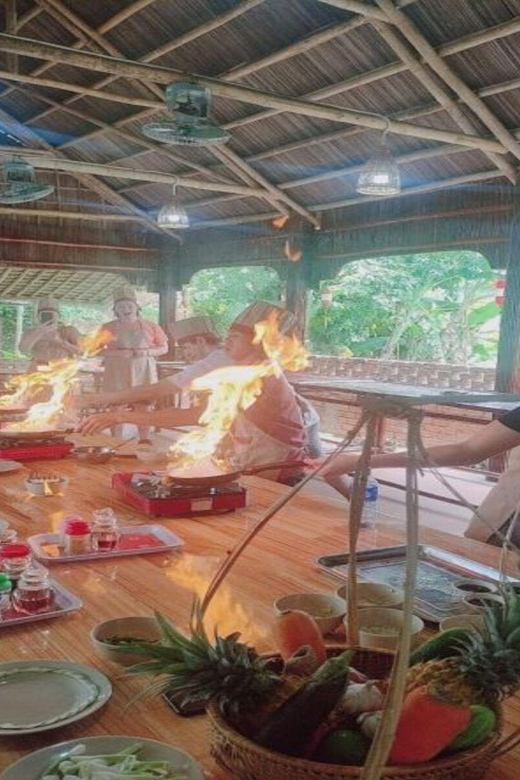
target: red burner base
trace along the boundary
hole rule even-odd
[[[119,473],[112,476],[112,486],[128,503],[150,515],[160,517],[169,517],[224,513],[247,506],[247,493],[245,488],[235,483],[208,490],[194,490],[179,489],[179,494],[165,498],[151,498],[139,493],[130,483],[133,473]]]

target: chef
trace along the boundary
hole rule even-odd
[[[168,342],[166,334],[157,324],[141,318],[135,291],[130,285],[124,285],[114,292],[114,309],[115,319],[102,325],[100,330],[108,333],[112,337],[102,352],[104,360],[103,391],[117,393],[137,386],[150,385],[158,382],[156,358],[168,352]],[[139,426],[140,441],[148,442],[149,426]]]
[[[289,463],[302,460],[305,456],[303,420],[295,394],[284,375],[264,377],[260,395],[252,405],[239,414],[224,445],[225,455],[240,469],[269,462],[282,461]],[[152,386],[136,388],[130,392],[105,394],[97,400],[106,404],[119,404],[140,401],[153,401],[159,397],[188,389],[193,380],[216,369],[236,365],[254,365],[266,360],[262,345],[253,345],[255,324],[266,319],[273,310],[278,314],[278,329],[285,334],[294,328],[294,319],[291,313],[279,306],[263,301],[258,301],[245,309],[232,324],[223,349],[217,349],[180,372]],[[82,433],[93,433],[120,423],[133,422],[139,425],[153,425],[166,428],[197,424],[201,413],[201,408],[185,409],[165,409],[153,412],[122,411],[111,414],[96,415],[82,422],[79,429]],[[302,468],[296,467],[274,470],[263,475],[289,484],[301,477]]]
[[[19,346],[20,352],[32,354],[32,363],[31,370],[35,370],[38,365],[45,365],[51,362],[72,357],[80,353],[80,333],[75,327],[62,324],[59,320],[59,302],[53,298],[46,297],[39,299],[36,309],[36,325],[23,333]]]
[[[194,316],[171,323],[169,329],[169,335],[176,342],[180,349],[184,360],[188,363],[192,363],[201,359],[208,355],[220,346],[221,340],[212,320],[207,316]]]
[[[430,447],[425,452],[435,466],[464,466],[479,463],[486,459],[503,452],[520,446],[520,406],[491,422],[469,438],[460,442]],[[505,534],[509,532],[513,543],[520,549],[520,494],[513,486],[516,482],[518,449],[514,456],[516,466],[501,476],[503,491],[497,490],[501,482],[496,485],[494,496],[489,495],[489,501],[485,500],[473,517],[465,532],[466,537],[492,543],[501,543]],[[324,470],[324,476],[329,477],[350,473],[355,470],[360,455],[343,454],[337,457]],[[375,454],[371,459],[371,468],[387,468],[406,467],[409,462],[408,454],[404,452]]]

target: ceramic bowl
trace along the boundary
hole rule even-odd
[[[359,611],[359,633],[361,646],[392,650],[397,647],[404,620],[404,611],[390,608],[370,607]],[[424,623],[420,618],[414,615],[412,619],[412,638],[424,629]]]
[[[439,627],[441,631],[445,631],[454,628],[472,629],[470,628],[481,629],[484,625],[484,618],[482,614],[475,613],[467,614],[453,615],[441,621]]]
[[[100,464],[108,462],[112,458],[115,453],[113,449],[107,446],[77,446],[72,452],[73,457],[79,461],[94,464]]]
[[[127,666],[144,661],[146,657],[140,655],[123,652],[115,645],[106,640],[116,637],[134,638],[140,640],[154,641],[161,639],[161,632],[155,619],[151,617],[127,617],[110,620],[99,624],[93,628],[90,635],[91,641],[98,655],[107,661],[113,662],[123,666]]]
[[[299,593],[285,596],[275,601],[274,606],[275,612],[279,614],[289,610],[299,610],[310,614],[315,620],[323,635],[330,633],[340,625],[345,614],[345,602],[336,595],[324,593]]]
[[[461,598],[469,594],[476,594],[480,595],[496,593],[498,589],[497,585],[486,580],[470,578],[464,578],[453,583],[454,588],[461,594]]]
[[[483,613],[495,605],[503,605],[504,601],[500,595],[491,593],[492,594],[483,594],[469,593],[464,597],[464,601],[471,611],[481,612]]]
[[[29,478],[24,481],[25,489],[33,495],[46,497],[61,494],[68,483],[68,479],[65,477],[61,477],[59,481],[34,481]]]
[[[358,608],[379,607],[390,607],[397,608],[403,606],[404,596],[404,592],[400,589],[384,583],[372,582],[358,582],[357,587]],[[337,589],[336,593],[343,601],[346,597],[347,585],[342,585]]]

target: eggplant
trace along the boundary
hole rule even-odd
[[[332,711],[342,696],[348,683],[349,667],[353,651],[346,651],[337,657],[329,659],[317,670],[301,688],[281,705],[268,719],[253,737],[254,741],[266,748],[290,756],[299,756],[303,754],[311,737]]]

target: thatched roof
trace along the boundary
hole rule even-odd
[[[92,222],[93,232],[121,227],[131,236],[147,234],[149,244],[160,245],[162,238],[155,225],[156,211],[169,199],[175,175],[181,177],[179,193],[196,229],[212,225],[262,222],[283,211],[299,214],[304,223],[321,219],[325,227],[336,223],[338,213],[364,203],[354,190],[359,168],[375,148],[379,132],[361,112],[380,113],[397,121],[387,142],[399,160],[404,190],[413,193],[476,182],[511,183],[519,162],[520,67],[520,0],[188,0],[90,0],[81,4],[66,0],[8,0],[5,29],[15,35],[68,48],[70,52],[0,37],[0,79],[0,146],[4,160],[9,147],[40,150],[32,156],[40,181],[58,184],[55,196],[10,211],[0,206],[4,226],[33,224],[34,219],[67,228]],[[233,133],[228,145],[219,149],[160,145],[143,137],[141,126],[153,116],[167,118],[161,96],[164,86],[182,73],[214,78],[213,119]],[[121,166],[120,176],[106,175],[93,165]],[[126,64],[108,63],[98,55],[125,59]],[[129,61],[149,63],[140,72]],[[82,53],[93,53],[91,60],[81,59]]]

